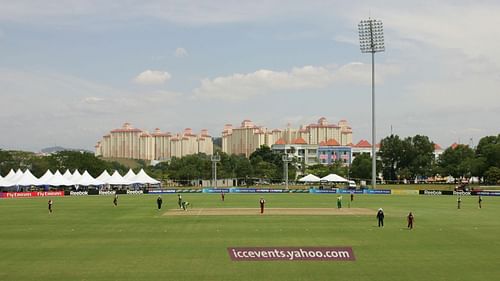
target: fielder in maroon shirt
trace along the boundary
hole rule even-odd
[[[225,194],[223,190],[221,193],[221,199],[223,202],[225,198]]]
[[[411,230],[413,227],[414,217],[412,213],[411,211],[407,217],[408,222],[408,226],[407,227]]]
[[[260,213],[263,214],[264,212],[264,207],[266,202],[262,197],[259,202],[260,202]]]

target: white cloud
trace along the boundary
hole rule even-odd
[[[162,84],[164,83],[171,78],[171,76],[168,72],[151,70],[146,70],[141,73],[136,77],[134,79],[135,82],[139,84],[149,85]]]
[[[187,57],[188,55],[188,53],[186,49],[181,47],[180,47],[175,50],[175,56],[179,58]]]
[[[99,97],[95,97],[94,96],[90,97],[86,97],[82,100],[86,103],[97,103],[103,101],[104,101],[104,99]]]
[[[370,66],[360,63],[350,63],[337,68],[329,66],[311,66],[295,67],[288,71],[275,71],[263,69],[247,74],[235,74],[228,76],[219,77],[212,79],[202,79],[200,87],[194,90],[194,96],[197,98],[214,98],[230,100],[245,100],[254,97],[281,91],[293,91],[307,89],[319,89],[324,88],[334,83],[367,83],[371,81]],[[378,83],[382,81],[384,76],[388,74],[393,74],[398,72],[397,67],[380,65],[380,69],[378,75],[379,78]]]
[[[176,117],[174,111],[170,109],[185,100],[181,93],[166,91],[148,91],[140,92],[123,89],[119,89],[70,75],[51,72],[47,70],[43,71],[29,71],[0,68],[0,84],[3,108],[0,112],[0,127],[10,133],[0,138],[0,148],[7,148],[36,150],[56,143],[64,146],[90,149],[100,137],[111,129],[126,121],[137,123],[143,122],[148,125],[159,126],[158,120],[168,120]],[[32,136],[37,136],[35,141]]]

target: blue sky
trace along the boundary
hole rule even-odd
[[[382,20],[385,28],[386,52],[376,55],[377,138],[382,138],[393,132],[403,137],[424,134],[445,148],[454,142],[476,143],[481,136],[500,134],[500,61],[498,32],[500,5],[497,1],[264,1],[81,1],[74,0],[9,1],[0,0],[0,96],[2,100],[0,115],[0,148],[36,150],[56,144],[67,147],[92,149],[101,136],[125,122],[149,131],[157,128],[176,133],[189,126],[197,132],[206,127],[213,136],[219,136],[224,124],[238,125],[244,118],[271,129],[285,127],[288,122],[294,127],[311,123],[324,115],[331,123],[346,118],[353,128],[353,140],[371,139],[370,55],[359,53],[357,23],[369,16]]]

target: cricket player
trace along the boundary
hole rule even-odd
[[[53,202],[50,198],[48,201],[48,207],[49,213],[52,213],[52,208]]]
[[[260,213],[263,214],[264,212],[264,208],[266,201],[265,202],[264,198],[261,197],[259,202],[260,204]]]
[[[113,201],[114,206],[116,207],[117,205],[118,200],[118,196],[116,193]]]
[[[162,206],[162,199],[160,195],[159,195],[156,201],[157,202],[158,210],[160,210]]]
[[[457,209],[460,209],[461,207],[461,198],[459,195],[457,198]]]
[[[384,225],[384,213],[382,208],[379,208],[377,213],[378,225],[379,227],[383,227]]]
[[[411,230],[413,227],[414,217],[412,213],[411,211],[407,217],[408,224],[407,228],[409,228]]]
[[[225,194],[223,190],[221,193],[221,199],[224,203],[225,198]]]
[[[182,198],[181,194],[178,194],[178,204],[180,209],[182,209],[182,201],[183,203]]]
[[[190,204],[189,202],[185,201],[184,200],[181,204],[183,210],[186,211],[187,209]]]
[[[337,208],[340,208],[338,209],[342,208],[342,196],[338,196],[337,199]]]
[[[481,195],[479,195],[478,200],[478,206],[481,210],[482,206],[482,199]]]

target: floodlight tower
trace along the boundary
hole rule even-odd
[[[217,152],[216,154],[211,156],[211,159],[213,166],[212,170],[213,174],[213,179],[214,183],[213,184],[213,188],[217,189],[217,163],[220,162],[221,159],[219,154]]]
[[[285,143],[284,156],[283,154],[282,159],[284,166],[284,177],[286,190],[290,189],[289,188],[288,177],[288,165],[292,160],[289,156],[287,152],[286,151],[286,145]]]
[[[374,56],[376,52],[384,52],[385,50],[383,30],[383,25],[381,21],[369,18],[368,20],[363,20],[358,24],[360,45],[360,49],[362,53],[372,53],[372,188],[376,188],[376,140],[375,117],[375,63]]]

